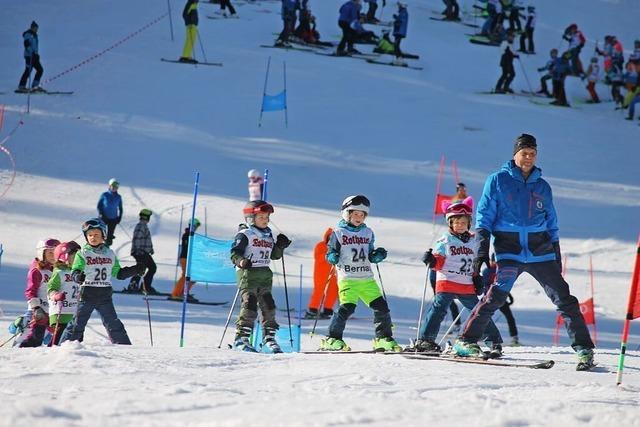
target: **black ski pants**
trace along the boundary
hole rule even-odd
[[[154,276],[157,270],[156,264],[151,255],[146,253],[144,254],[139,254],[133,255],[137,263],[144,265],[146,269],[147,269],[143,279],[143,283],[144,289],[148,291],[152,284]]]
[[[505,91],[509,89],[511,83],[515,77],[515,70],[512,62],[506,64],[501,66],[502,70],[502,74],[499,79],[496,85],[496,91]]]
[[[228,8],[231,14],[234,15],[236,14],[236,10],[235,9],[231,3],[230,0],[220,0],[221,10],[225,11],[225,8]]]
[[[564,321],[569,336],[572,341],[572,346],[575,351],[594,348],[590,335],[581,313],[578,301],[574,296],[570,294],[569,286],[562,276],[560,267],[556,261],[552,261],[533,263],[523,263],[511,260],[500,260],[498,264],[496,282],[490,286],[489,290],[471,313],[461,338],[466,342],[477,342],[482,336],[489,321],[496,310],[503,306],[507,299],[509,291],[518,277],[524,272],[529,273],[542,287],[549,299],[553,302]]]
[[[534,28],[526,28],[524,32],[521,34],[520,39],[520,50],[524,52],[534,53],[535,51],[533,38]],[[525,47],[525,42],[528,41],[528,51]]]
[[[40,62],[40,58],[38,54],[34,54],[30,57],[25,57],[25,69],[21,77],[19,84],[20,87],[26,87],[27,82],[31,73],[31,70],[35,68],[36,72],[35,76],[32,83],[32,87],[39,86],[40,81],[43,74],[43,68]]]
[[[341,39],[337,48],[338,51],[345,51],[345,45],[348,50],[353,50],[353,46],[356,35],[356,32],[350,26],[349,22],[345,21],[339,21],[338,23],[340,28],[342,29],[343,34]]]

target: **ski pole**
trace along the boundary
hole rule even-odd
[[[183,221],[183,217],[184,205],[181,205],[181,209],[180,222],[178,233],[178,239],[179,243],[178,245],[177,256],[174,274],[174,283],[178,282],[177,281],[177,275],[178,267],[180,262],[181,242],[182,225]]]
[[[322,298],[315,317],[314,322],[312,329],[310,333],[310,337],[313,338],[319,317],[320,313],[320,308],[324,306],[324,304],[328,290],[328,287],[330,283],[331,279],[335,273],[335,265],[332,265],[331,269],[328,276],[325,284]]]
[[[383,284],[380,272],[379,266],[380,265],[376,264],[376,267],[379,279],[380,285],[384,299],[387,300],[387,298]]]
[[[285,297],[289,330],[290,344],[293,351],[293,340],[291,328],[291,321],[289,301],[288,294],[285,265],[284,253],[283,251],[282,259],[281,257],[282,263],[284,288],[285,292]]]
[[[0,347],[2,347],[10,341],[12,340],[19,335],[22,331],[18,330],[15,334],[5,341],[0,344]]]
[[[534,92],[531,85],[524,67],[519,57],[517,58],[523,72],[523,74],[528,86],[532,97],[534,93]]]
[[[172,15],[171,11],[170,0],[167,0],[168,11],[170,27],[171,39],[172,43],[174,40],[174,36],[172,19]]]
[[[223,333],[218,346],[218,349],[220,349],[222,345],[226,331],[229,325],[230,321],[232,315],[240,292],[240,288],[238,288],[235,294],[232,305],[229,312],[223,331]]]
[[[443,336],[438,343],[438,345],[441,345],[444,340],[449,334],[454,327],[456,323],[460,318],[466,307],[462,307],[462,309],[460,310],[458,315],[453,321]]]
[[[428,285],[430,273],[430,267],[427,267],[427,272],[425,281],[424,286],[422,298],[421,300],[419,316],[416,335],[416,341],[419,339],[421,323],[422,323],[422,319],[424,307],[426,296]]]
[[[147,290],[143,283],[143,288],[142,286],[144,298],[146,305],[148,316],[150,340],[151,347],[153,347],[153,341],[152,328],[150,310],[150,305]]]
[[[196,25],[197,38],[201,49],[201,50],[204,60],[204,62],[208,62],[203,46],[201,39],[201,37],[198,29]]]
[[[62,313],[62,301],[58,301],[59,305],[54,331],[52,339],[49,345],[49,347],[56,345],[56,340],[58,333],[60,318],[60,317]]]

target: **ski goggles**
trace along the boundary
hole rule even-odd
[[[102,229],[107,228],[105,224],[102,220],[98,219],[90,219],[83,223],[82,227],[82,231],[86,233],[88,230],[95,229]]]
[[[246,208],[243,211],[245,215],[249,215],[253,214],[254,215],[260,213],[266,213],[271,214],[275,211],[272,205],[268,203],[265,203],[258,206]]]

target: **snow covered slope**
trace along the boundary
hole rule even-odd
[[[180,304],[151,301],[155,347],[149,347],[146,307],[139,297],[115,296],[116,306],[135,344],[129,349],[107,345],[99,319],[93,319],[84,344],[19,351],[4,346],[0,352],[4,415],[0,425],[25,425],[45,419],[49,425],[242,425],[253,422],[277,425],[451,425],[638,425],[639,351],[629,351],[623,388],[615,388],[613,373],[635,249],[640,186],[636,177],[639,130],[608,102],[594,106],[574,102],[588,97],[581,81],[570,78],[566,87],[575,110],[533,105],[526,97],[477,94],[492,88],[499,75],[497,48],[469,45],[464,34],[474,29],[428,19],[442,2],[409,0],[410,23],[404,49],[420,55],[421,71],[373,65],[360,60],[262,48],[280,28],[279,2],[238,3],[239,20],[209,20],[218,7],[201,3],[199,29],[207,60],[225,62],[222,68],[160,63],[160,57],[177,58],[183,46],[182,2],[171,1],[175,42],[171,41],[169,21],[165,18],[97,58],[53,80],[46,81],[134,33],[166,12],[166,2],[110,0],[51,2],[36,0],[4,4],[0,20],[0,103],[6,106],[2,139],[22,119],[24,123],[5,144],[17,161],[18,176],[0,204],[0,242],[4,247],[0,277],[0,320],[5,326],[24,309],[24,276],[37,240],[48,235],[81,241],[79,223],[95,214],[95,201],[112,175],[121,180],[126,214],[113,247],[126,265],[131,263],[129,238],[141,207],[154,210],[151,226],[158,265],[157,288],[168,291],[172,285],[181,209],[190,207],[194,170],[202,172],[198,217],[204,219],[206,206],[207,234],[227,239],[234,234],[246,196],[246,170],[270,168],[270,200],[276,205],[273,227],[294,239],[286,258],[291,303],[298,306],[298,273],[302,267],[303,306],[311,285],[311,249],[326,227],[336,222],[338,205],[348,194],[365,193],[372,201],[371,225],[391,256],[380,268],[399,339],[404,345],[414,335],[425,271],[418,258],[443,230],[430,224],[438,165],[442,154],[459,165],[460,177],[477,199],[486,176],[510,157],[514,136],[526,131],[539,137],[539,163],[552,185],[560,221],[563,253],[569,256],[567,278],[580,301],[589,297],[589,258],[594,260],[599,372],[575,373],[575,358],[563,334],[560,347],[550,347],[556,313],[539,286],[524,275],[516,286],[514,311],[525,347],[507,350],[511,358],[557,360],[550,371],[530,371],[358,355],[338,356],[284,355],[269,359],[217,349],[229,307],[189,307],[185,348],[178,348]],[[590,40],[581,57],[586,63],[596,40],[614,32],[628,50],[637,36],[638,1],[538,0],[537,55],[521,58],[530,85],[537,85],[537,69],[546,62],[548,50],[559,46],[562,29],[576,21]],[[47,89],[75,91],[72,96],[32,96],[29,115],[22,115],[27,98],[13,93],[23,66],[20,35],[34,18],[40,25],[40,45]],[[281,90],[283,59],[287,65],[289,128],[285,128],[280,113],[266,113],[261,129],[257,123],[268,55],[273,56],[269,93]],[[310,0],[323,39],[337,40],[337,0]],[[373,332],[368,311],[361,306],[347,328],[346,339],[356,349],[368,349]],[[203,300],[232,300],[234,287],[198,287],[194,293]],[[320,337],[308,337],[311,324],[304,324],[303,349],[315,349]],[[283,277],[278,273],[274,282],[277,305],[284,307]],[[0,186],[8,182],[10,163],[0,156]],[[517,64],[514,88],[529,89],[522,68]],[[635,323],[629,349],[636,350],[640,340]],[[444,182],[446,191],[455,185],[449,173]],[[508,336],[503,318],[496,318],[504,336]],[[602,99],[609,99],[605,86],[598,86]],[[391,1],[383,13],[390,18]]]

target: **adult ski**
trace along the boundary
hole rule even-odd
[[[71,91],[53,91],[39,90],[35,91],[31,90],[24,91],[16,89],[14,92],[19,94],[42,95],[71,95],[75,92]]]
[[[509,362],[508,359],[504,360],[473,358],[455,357],[457,356],[443,354],[436,356],[421,354],[409,354],[405,352],[401,354],[406,358],[417,360],[435,360],[448,361],[458,363],[465,363],[504,367],[524,368],[535,369],[549,369],[553,367],[555,363],[553,360],[549,360],[537,361],[529,363],[523,362]]]
[[[140,291],[130,291],[125,288],[121,290],[113,290],[113,293],[128,295],[137,295],[139,296],[144,294]],[[170,293],[160,292],[155,292],[157,293],[152,293],[148,295],[151,296],[163,296],[168,297],[172,295]]]
[[[460,24],[471,28],[479,28],[480,26],[476,24],[468,23],[461,20],[452,20],[444,18],[433,17],[429,17],[429,19],[442,22],[448,22]]]
[[[391,62],[384,61],[372,59],[367,59],[368,63],[398,67],[411,69],[416,70],[423,70],[423,67],[415,66],[410,65],[406,63],[398,64]]]
[[[219,62],[205,62],[201,61],[193,62],[185,62],[177,60],[173,60],[164,58],[161,58],[161,61],[165,62],[181,64],[191,65],[195,65],[216,66],[223,66],[223,63]]]
[[[370,54],[354,53],[343,55],[339,55],[334,52],[327,52],[315,51],[316,54],[325,56],[343,58],[349,58],[365,60],[373,59],[378,58],[381,56],[377,54]]]
[[[271,48],[285,50],[295,50],[307,52],[317,52],[317,50],[313,48],[309,47],[293,46],[294,45],[282,46],[270,45],[266,45],[262,44],[264,45],[260,45],[260,47],[265,48]]]
[[[501,43],[493,42],[489,39],[483,36],[474,36],[468,39],[470,43],[481,45],[497,47],[501,45],[499,44]]]

